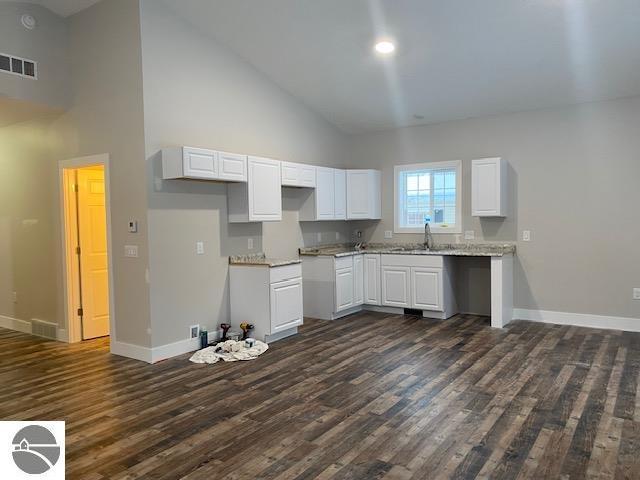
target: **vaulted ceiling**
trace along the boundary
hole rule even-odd
[[[347,132],[358,132],[594,101],[640,94],[640,0],[222,0],[163,0],[192,25],[212,36],[252,64],[283,88]],[[380,36],[390,36],[397,42],[397,55],[382,60],[372,53],[373,41]]]

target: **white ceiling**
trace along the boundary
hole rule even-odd
[[[347,132],[358,132],[571,104],[640,94],[640,1],[635,0],[215,0],[164,0],[178,13],[198,28],[210,34],[248,61],[282,87]],[[372,54],[371,44],[378,35],[391,35],[397,40],[397,56],[383,61]]]
[[[87,8],[101,0],[26,0],[26,3],[36,4],[47,8],[62,17],[67,17]],[[1,1],[9,1],[7,0],[0,0]]]

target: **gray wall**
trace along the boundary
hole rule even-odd
[[[351,138],[351,167],[381,168],[383,175],[383,221],[366,224],[366,238],[382,242],[384,230],[393,230],[393,165],[463,159],[463,230],[474,230],[478,241],[517,241],[518,254],[515,269],[515,306],[522,308],[640,318],[640,302],[632,300],[632,287],[640,287],[640,225],[638,219],[640,164],[640,97],[614,101],[580,105],[575,107],[496,116],[360,135]],[[501,156],[508,160],[510,167],[510,213],[506,219],[478,219],[470,216],[470,160],[489,156]],[[421,241],[421,235],[394,234],[394,241]],[[520,242],[521,232],[526,229],[532,232],[532,242]],[[455,241],[455,236],[437,235],[436,241]],[[480,299],[470,302],[477,306]]]
[[[50,125],[55,117],[48,117],[0,127],[0,316],[27,321],[38,319],[58,323],[62,307],[61,292],[58,288],[57,275],[60,260],[58,220],[59,216],[56,184],[57,170],[52,154],[58,146],[50,134]],[[13,297],[13,292],[17,293],[17,302]]]
[[[323,243],[336,242],[336,232],[342,241],[347,240],[350,227],[344,222],[298,224],[297,213],[306,192],[294,189],[285,189],[283,196],[283,221],[275,223],[232,225],[227,222],[226,184],[183,181],[161,181],[160,157],[157,153],[162,147],[180,145],[200,146],[320,165],[343,166],[348,145],[347,139],[332,126],[276,86],[246,63],[178,17],[160,1],[143,0],[142,5],[142,40],[146,153],[148,161],[148,182],[152,335],[152,344],[157,346],[188,338],[188,325],[201,324],[211,329],[229,319],[228,255],[247,252],[247,237],[254,237],[254,251],[264,250],[269,256],[294,257],[302,244],[314,244],[320,231]],[[194,244],[199,240],[205,243],[205,255],[196,256]]]
[[[111,211],[114,271],[115,297],[116,341],[143,346],[150,346],[149,288],[145,278],[148,261],[146,212],[147,206],[141,59],[139,5],[137,0],[108,0],[99,3],[69,18],[70,47],[73,97],[70,108],[55,124],[56,136],[65,143],[65,153],[57,159],[105,153],[110,153],[111,185]],[[123,258],[124,244],[139,244],[139,258]],[[139,220],[139,234],[130,234],[127,230],[128,219]]]
[[[67,20],[40,6],[21,2],[0,2],[0,52],[30,59],[38,62],[38,80],[20,77],[0,71],[0,93],[12,98],[63,108],[68,106],[70,91],[69,87],[68,40]],[[20,22],[20,16],[25,13],[33,15],[39,24],[32,30],[25,29]]]

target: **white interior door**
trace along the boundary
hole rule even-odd
[[[88,339],[109,335],[109,297],[108,274],[107,237],[104,167],[88,167],[77,170],[78,185],[78,226],[80,253],[80,277],[82,312],[82,339]]]

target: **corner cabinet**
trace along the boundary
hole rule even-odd
[[[505,160],[500,158],[485,158],[472,161],[472,216],[483,217],[507,217],[507,191],[508,187],[507,178],[507,164]]]
[[[346,170],[347,213],[347,219],[381,219],[381,179],[380,172],[376,170]]]
[[[163,179],[189,179],[237,182],[247,182],[247,156],[245,155],[200,148],[183,146],[162,149],[162,167]]]
[[[344,170],[324,167],[315,167],[315,173],[316,177],[315,187],[304,201],[299,213],[299,221],[346,220],[346,174]]]
[[[282,217],[281,172],[281,162],[276,160],[249,156],[247,162],[248,178],[246,184],[229,184],[228,189],[228,219],[230,223],[262,222],[267,221],[280,221]]]

